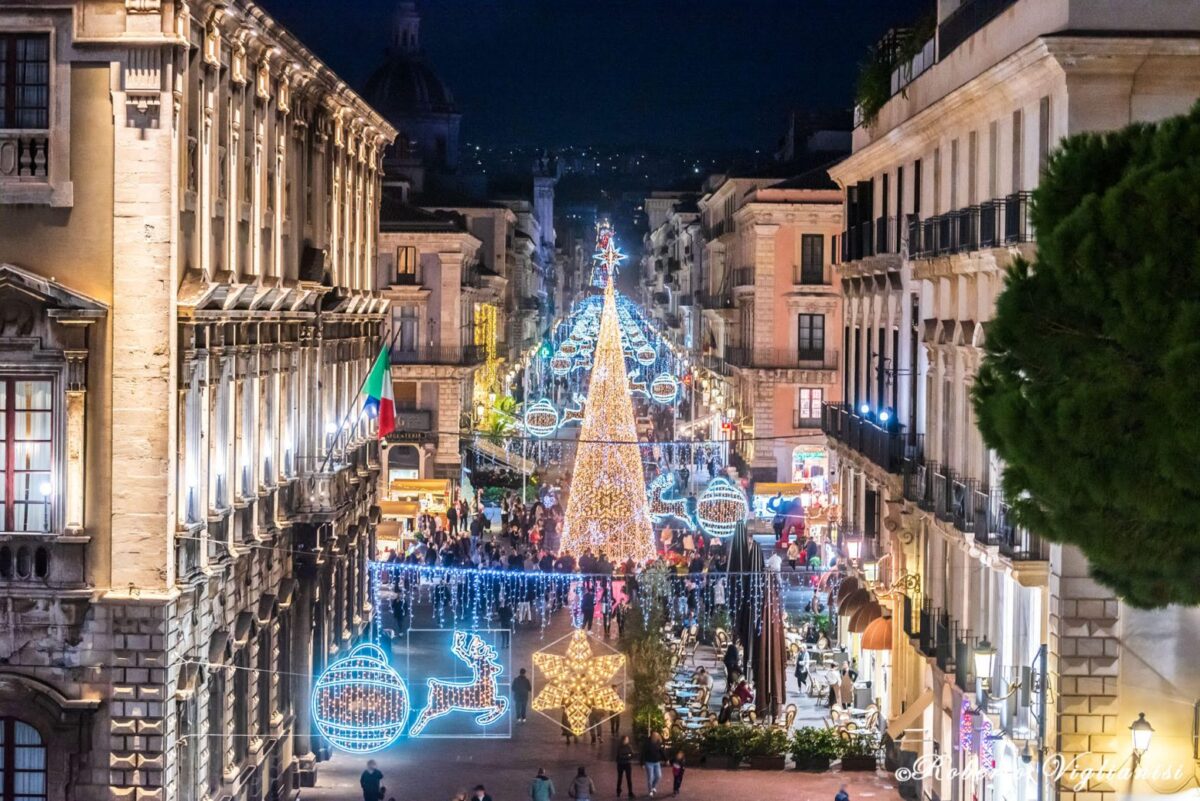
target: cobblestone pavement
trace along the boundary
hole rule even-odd
[[[523,801],[529,798],[529,785],[539,766],[546,768],[556,787],[555,799],[567,799],[567,789],[579,766],[585,767],[595,783],[598,799],[616,799],[614,743],[605,723],[603,743],[589,743],[586,734],[578,744],[565,744],[557,723],[531,711],[528,724],[513,723],[513,738],[500,740],[402,739],[389,749],[373,755],[383,773],[388,797],[400,801],[448,801],[461,791],[469,794],[476,785],[483,784],[494,801]],[[802,773],[792,770],[768,772],[743,769],[734,771],[688,766],[679,798],[720,801],[831,801],[844,782],[852,800],[899,801],[895,779],[886,773]],[[363,757],[338,754],[318,767],[318,786],[302,790],[302,801],[355,801],[362,796],[357,782],[367,760]],[[538,627],[519,629],[512,638],[512,672],[532,666],[531,653],[569,632],[568,616],[559,613],[543,635]],[[814,725],[822,718],[822,710],[813,699],[796,695],[794,680],[789,680],[790,699],[801,708],[796,725]],[[635,795],[647,798],[646,778],[639,764],[634,765]],[[670,769],[666,768],[658,796],[671,795]],[[700,648],[700,662],[716,666],[716,660],[711,648]],[[714,669],[717,685],[712,696],[718,700],[723,689],[723,670]],[[621,731],[629,732],[628,717],[621,721]]]

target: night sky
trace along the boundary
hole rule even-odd
[[[849,108],[858,64],[870,44],[891,25],[912,22],[931,0],[472,0],[420,0],[422,49],[455,96],[464,113],[464,139],[489,144],[559,145],[668,145],[686,148],[730,147],[773,148],[781,134],[788,109]],[[359,87],[382,58],[395,0],[259,0],[262,4],[354,86]]]

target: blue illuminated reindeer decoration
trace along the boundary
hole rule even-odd
[[[497,651],[477,634],[455,631],[452,653],[472,669],[473,677],[470,681],[457,682],[434,678],[427,679],[428,693],[427,703],[409,732],[410,736],[418,736],[431,721],[455,711],[479,712],[475,719],[476,724],[485,726],[497,721],[508,711],[509,699],[499,695],[497,677],[504,669],[497,659]]]

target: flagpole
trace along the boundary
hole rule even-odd
[[[337,431],[332,435],[332,439],[318,472],[324,472],[329,463],[334,451],[333,444],[339,440],[350,416],[350,410],[340,420]],[[380,350],[371,361],[369,366],[358,387],[355,397],[356,401],[363,391],[366,383],[369,378],[375,363],[384,351]],[[393,348],[400,332],[401,327],[397,326],[388,343],[386,349],[389,353]],[[355,426],[361,417],[363,408],[360,404],[354,422]],[[386,380],[391,381],[390,374]]]

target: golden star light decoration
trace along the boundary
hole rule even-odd
[[[534,666],[546,677],[546,684],[532,701],[532,710],[540,712],[558,708],[563,710],[569,730],[577,736],[586,732],[592,712],[597,710],[617,715],[624,710],[625,704],[613,687],[614,676],[625,667],[625,656],[618,653],[594,656],[587,633],[580,628],[572,633],[565,655],[558,655],[544,650],[533,653]]]

